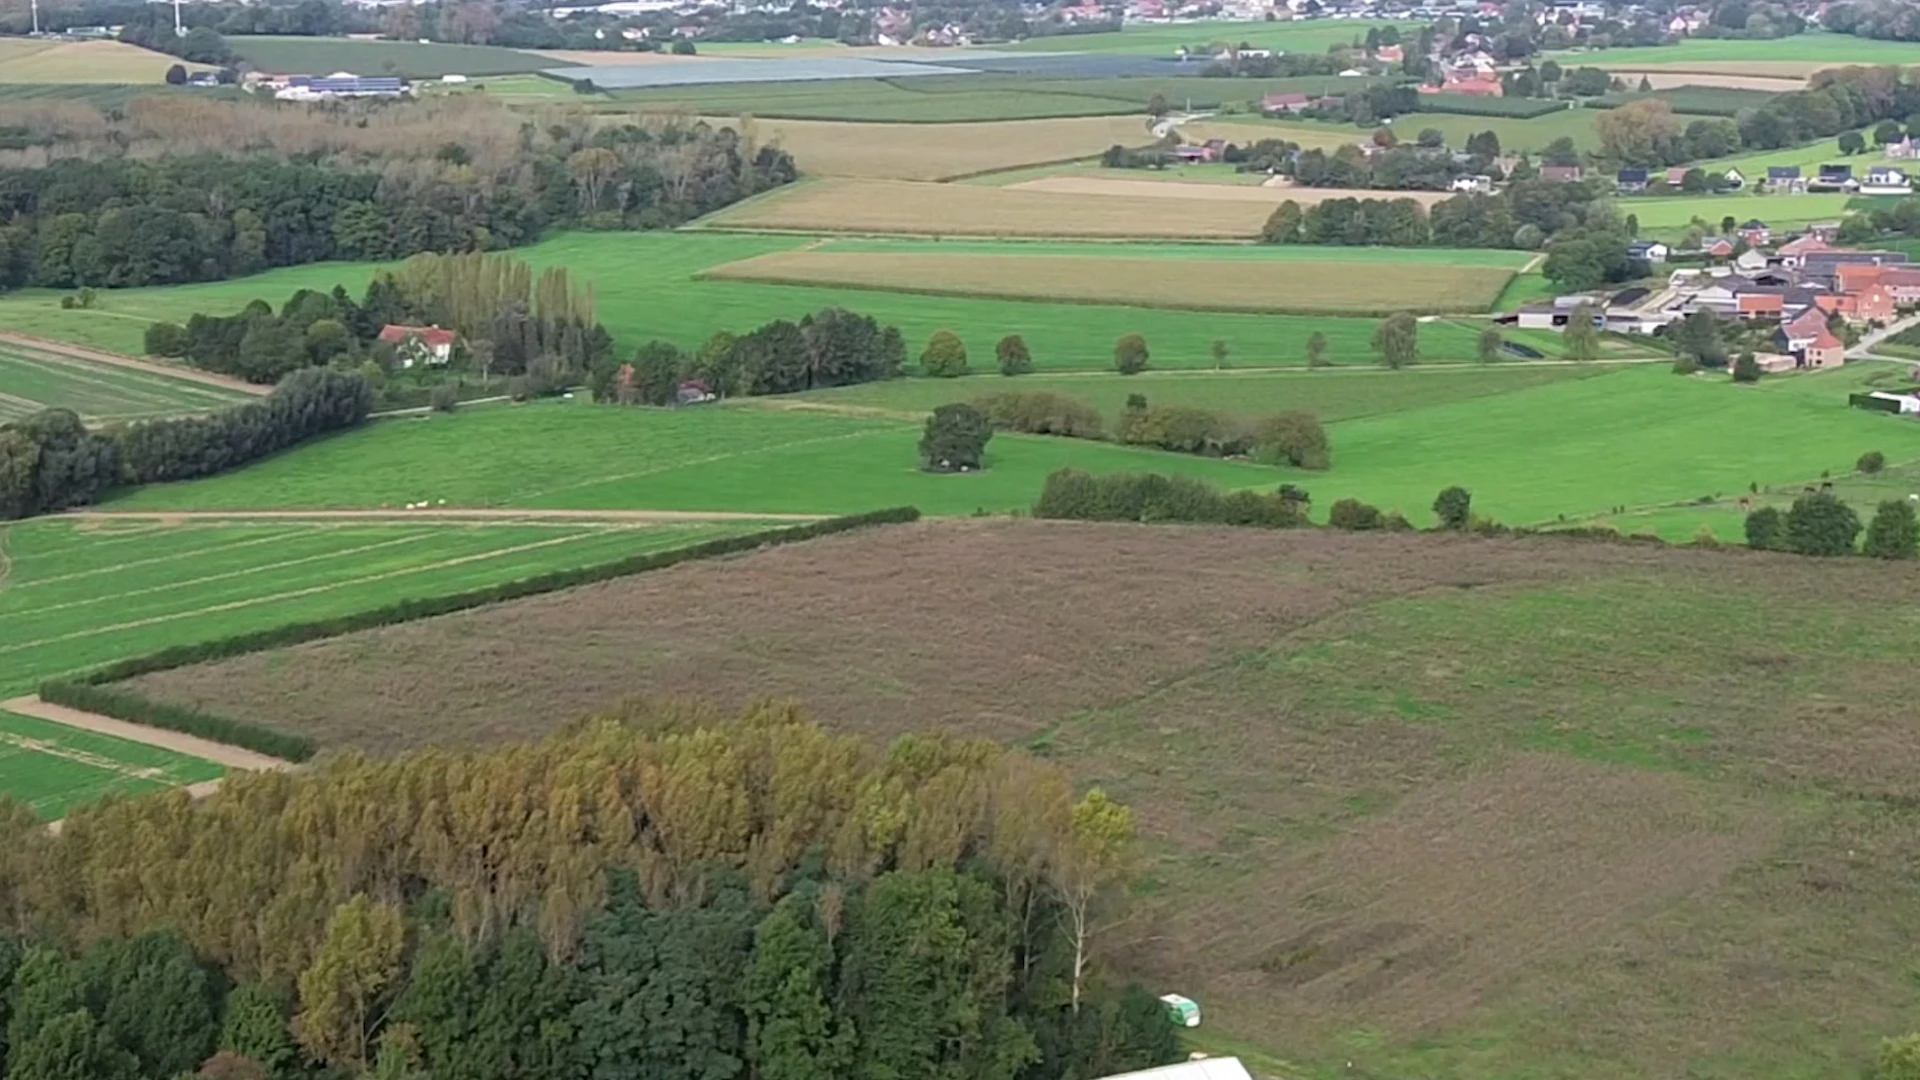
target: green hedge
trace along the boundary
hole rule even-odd
[[[1525,98],[1485,97],[1462,94],[1439,93],[1420,95],[1418,112],[1523,119],[1530,119],[1569,109],[1570,103],[1562,100]]]
[[[874,525],[912,522],[921,514],[911,505],[710,540],[671,550],[646,553],[441,596],[400,601],[390,605],[327,619],[293,623],[206,642],[172,647],[122,660],[71,678],[50,680],[38,688],[44,700],[133,722],[196,735],[294,761],[306,761],[316,750],[310,740],[252,723],[219,716],[196,709],[153,702],[130,691],[110,688],[106,685],[143,675],[418,620],[669,567],[681,563],[750,551]]]

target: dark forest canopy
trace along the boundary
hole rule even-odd
[[[1096,791],[1076,799],[1062,770],[984,742],[908,736],[882,753],[768,704],[724,723],[691,710],[626,710],[545,742],[474,753],[426,751],[383,762],[342,755],[304,775],[244,774],[198,805],[179,792],[105,802],[78,812],[51,835],[21,805],[0,806],[0,978],[7,1080],[350,1077],[726,1080],[884,1080],[908,1077],[1033,1080],[1096,1076],[1173,1061],[1177,1043],[1162,1006],[1143,990],[1117,992],[1086,974],[1091,916],[1111,917],[1132,827],[1131,814]]]
[[[522,116],[480,99],[325,107],[177,98],[140,98],[112,116],[73,102],[0,106],[0,128],[18,148],[0,154],[0,287],[138,286],[219,279],[313,261],[394,259],[421,252],[485,251],[533,242],[549,228],[646,229],[673,226],[795,177],[791,157],[738,132],[679,117],[610,125],[580,112],[556,109]]]

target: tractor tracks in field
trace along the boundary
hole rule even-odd
[[[254,396],[263,396],[271,391],[271,387],[257,385],[233,378],[178,365],[162,364],[127,355],[9,331],[0,331],[0,345],[11,345],[50,354],[99,363],[202,384]]]

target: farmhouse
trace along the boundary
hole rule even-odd
[[[396,346],[396,357],[401,367],[411,369],[416,363],[428,366],[440,366],[449,362],[457,339],[455,332],[434,326],[421,327],[396,324],[387,324],[381,329],[377,340]]]
[[[1672,251],[1667,244],[1652,240],[1640,240],[1628,246],[1628,255],[1632,258],[1654,263],[1665,262]]]
[[[1821,369],[1840,366],[1845,363],[1846,348],[1844,343],[1829,332],[1824,332],[1807,346],[1803,353],[1803,367]]]
[[[1769,166],[1764,186],[1771,192],[1805,193],[1807,189],[1807,181],[1802,175],[1800,166]]]
[[[1798,317],[1782,325],[1776,336],[1784,351],[1791,353],[1799,353],[1829,332],[1826,317],[1821,311],[1811,308]]]
[[[1911,194],[1912,190],[1910,179],[1902,169],[1891,166],[1881,165],[1870,167],[1859,189],[1862,194],[1875,195],[1904,195]]]
[[[1648,168],[1635,168],[1623,168],[1617,173],[1616,180],[1617,189],[1624,193],[1644,192],[1649,185],[1650,178]]]
[[[1851,164],[1824,164],[1819,166],[1818,175],[1807,184],[1806,190],[1826,192],[1851,192],[1859,190],[1859,182],[1853,178]]]

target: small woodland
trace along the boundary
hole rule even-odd
[[[614,125],[577,110],[556,108],[526,115],[478,98],[328,106],[147,96],[109,113],[79,102],[33,101],[0,105],[0,288],[158,285],[238,277],[268,268],[329,260],[387,260],[424,252],[486,251],[529,243],[553,228],[649,229],[673,226],[795,177],[790,156],[737,131],[673,116]]]
[[[197,805],[179,792],[103,802],[77,813],[54,835],[20,804],[0,808],[0,1044],[7,1080],[281,1080],[287,1078],[658,1080],[1092,1077],[1177,1059],[1174,1030],[1155,997],[1098,980],[1096,929],[1113,921],[1132,831],[1131,813],[1096,790],[1077,797],[1062,770],[985,742],[907,736],[883,751],[824,730],[781,705],[763,705],[726,720],[690,709],[626,708],[544,742],[469,754],[430,750],[383,762],[341,755],[304,774],[242,774]]]

